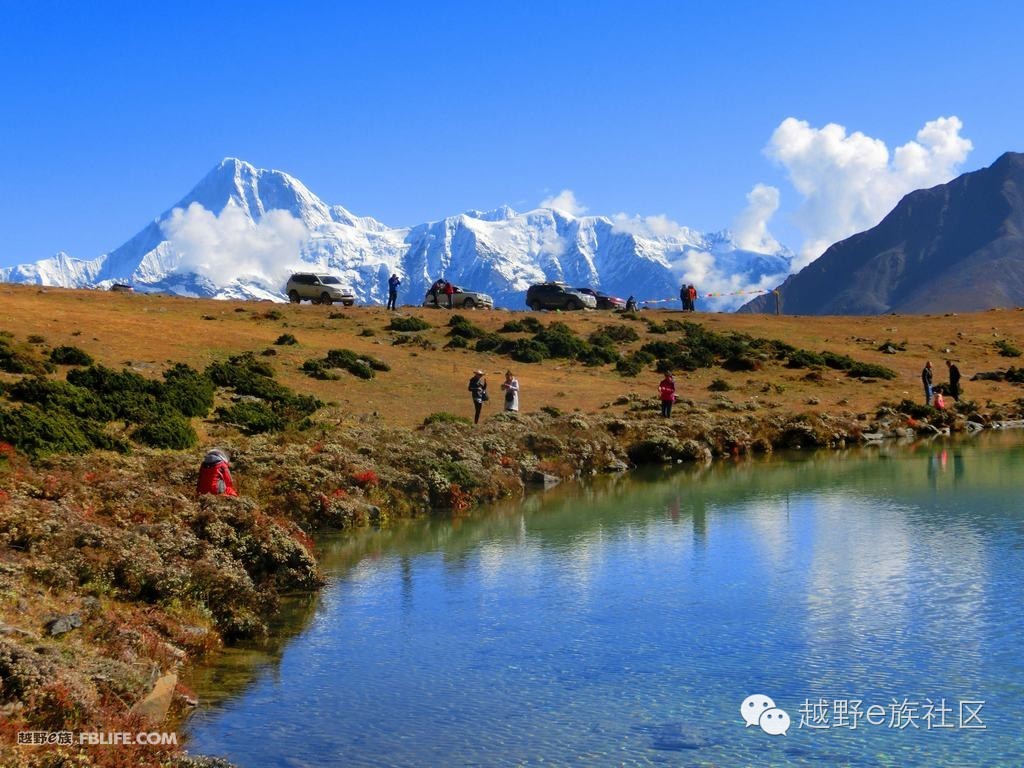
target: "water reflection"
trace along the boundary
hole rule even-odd
[[[235,698],[197,713],[190,727],[198,751],[225,752],[241,765],[401,765],[567,763],[646,765],[667,752],[685,750],[692,765],[879,765],[1019,764],[1024,761],[1018,705],[1024,679],[1021,603],[1022,522],[1017,481],[1024,457],[1020,436],[1007,434],[969,442],[943,441],[838,454],[807,454],[618,478],[565,488],[458,521],[425,520],[383,531],[323,539],[324,563],[332,581],[319,599],[300,606],[277,646],[260,651],[281,661],[252,670]],[[861,698],[887,705],[892,697],[976,696],[986,700],[994,722],[983,740],[869,731],[815,734],[804,731],[773,741],[736,725],[738,702],[754,691],[770,692],[798,723],[797,707],[804,697]],[[258,745],[244,739],[247,727],[263,734]]]

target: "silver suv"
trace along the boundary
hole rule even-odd
[[[295,273],[289,279],[286,286],[286,290],[289,300],[293,303],[298,303],[304,300],[309,300],[315,304],[324,304],[329,305],[335,302],[340,302],[346,306],[353,306],[356,300],[356,296],[350,288],[343,286],[339,278],[329,275],[321,275],[310,273]]]

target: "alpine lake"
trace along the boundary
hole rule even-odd
[[[454,518],[435,516],[381,530],[323,536],[317,541],[329,583],[318,595],[289,599],[267,642],[227,650],[190,679],[202,703],[183,726],[189,752],[225,757],[242,768],[362,766],[1024,766],[1024,515],[1020,492],[1024,470],[1024,432],[1005,432],[833,452],[807,452],[594,479]]]

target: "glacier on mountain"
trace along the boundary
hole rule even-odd
[[[739,292],[773,288],[789,273],[793,254],[783,247],[769,254],[740,249],[727,232],[706,234],[670,223],[664,217],[576,216],[550,207],[519,213],[506,205],[492,211],[470,211],[435,222],[397,228],[325,203],[296,179],[280,171],[259,169],[230,157],[208,173],[190,193],[119,248],[91,260],[76,259],[63,252],[34,263],[0,269],[0,280],[68,287],[108,287],[114,283],[128,283],[140,291],[160,291],[189,296],[286,300],[283,287],[291,271],[333,273],[352,287],[361,303],[385,303],[390,273],[401,276],[400,302],[419,303],[431,282],[440,277],[493,296],[497,307],[521,308],[530,283],[559,279],[575,286],[590,286],[623,297],[634,295],[639,302],[676,299],[681,283],[695,284],[701,293],[733,294],[701,300],[699,309],[732,310],[748,299]]]

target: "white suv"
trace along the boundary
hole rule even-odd
[[[289,279],[286,286],[286,290],[289,300],[294,303],[298,303],[304,300],[309,300],[315,304],[324,304],[329,305],[335,302],[340,302],[346,306],[354,306],[356,297],[352,289],[344,286],[338,278],[330,275],[321,275],[310,273],[295,273]]]

